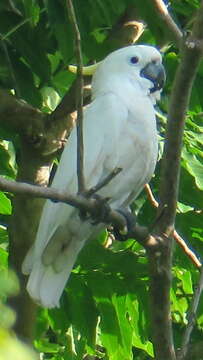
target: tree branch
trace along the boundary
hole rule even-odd
[[[84,87],[83,81],[83,77],[82,72],[83,64],[81,46],[81,38],[80,34],[73,5],[71,0],[67,0],[67,5],[69,16],[72,26],[75,37],[75,50],[78,67],[77,68],[77,95],[76,93],[77,111],[77,166],[78,188],[78,193],[83,193],[85,190],[84,165],[84,153],[83,130],[83,85]]]
[[[40,163],[47,164],[47,155],[52,154],[52,160],[54,156],[53,154],[61,147],[61,143],[65,138],[66,134],[72,126],[72,121],[71,116],[66,114],[66,118],[61,119],[61,121],[56,123],[50,121],[49,115],[44,114],[38,109],[33,107],[24,101],[11,94],[5,90],[0,89],[0,127],[7,131],[11,139],[18,133],[22,139],[23,138],[32,151],[35,156],[40,158]]]
[[[188,45],[203,37],[203,24],[199,28],[199,32],[195,31],[195,37],[193,30],[191,37],[186,42],[182,49],[182,60],[177,70],[171,96],[168,118],[168,123],[164,153],[163,157],[162,174],[160,197],[161,202],[160,207],[167,205],[163,223],[165,232],[170,235],[173,227],[175,218],[179,185],[180,167],[181,151],[186,111],[189,103],[192,87],[203,52],[197,47],[192,48]],[[197,19],[197,23],[199,23],[199,14],[203,13],[202,5],[199,11]],[[194,28],[196,30],[196,22]]]
[[[53,200],[55,202],[61,202],[77,208],[82,211],[89,213],[93,218],[95,214],[95,209],[97,205],[97,200],[95,199],[87,198],[81,195],[67,194],[66,192],[62,191],[52,188],[45,188],[41,186],[33,185],[26,183],[7,180],[0,176],[0,190],[8,192],[15,194],[33,197]],[[126,227],[126,221],[124,217],[118,212],[114,210],[110,209],[105,219],[105,224],[112,224],[119,229],[122,229]],[[145,246],[147,235],[148,237],[148,232],[146,228],[138,225],[136,225],[133,230],[132,235]]]
[[[98,191],[105,186],[118,174],[122,171],[122,168],[116,168],[110,173],[102,180],[95,186],[93,187],[88,190],[87,189],[86,195],[89,197],[96,193]]]
[[[173,235],[174,240],[175,240],[189,258],[197,268],[201,268],[202,266],[201,262],[199,260],[193,251],[188,247],[186,243],[183,239],[177,232],[178,231],[174,230]],[[145,185],[145,189],[148,198],[153,207],[158,208],[159,206],[159,204],[154,197],[150,187],[149,184],[147,184]]]
[[[37,109],[28,104],[24,101],[12,95],[6,90],[0,89],[0,126],[8,131],[13,133],[17,133],[21,135],[29,135],[34,127],[33,122],[38,129],[39,124],[42,120],[42,113]]]
[[[173,237],[174,239],[182,249],[184,252],[189,258],[198,269],[200,269],[202,268],[202,264],[197,257],[193,251],[188,247],[186,243],[180,235],[174,230]]]
[[[156,11],[158,16],[161,18],[168,29],[170,33],[176,44],[180,47],[182,40],[183,35],[181,31],[170,15],[166,6],[163,0],[152,0],[154,4],[154,7]]]
[[[152,316],[152,334],[156,360],[176,360],[173,342],[170,309],[171,264],[172,256],[172,236],[174,229],[179,183],[180,169],[180,158],[186,110],[188,106],[192,87],[197,70],[199,64],[202,56],[202,51],[195,45],[197,40],[203,39],[203,1],[202,1],[194,26],[191,38],[183,45],[181,54],[182,60],[177,70],[173,87],[169,110],[168,123],[161,176],[159,213],[163,211],[163,215],[153,231],[153,236],[158,244],[163,242],[165,247],[160,247],[160,250],[152,251],[148,250],[149,262],[150,285]],[[194,46],[187,46],[193,42]]]

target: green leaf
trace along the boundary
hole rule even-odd
[[[146,259],[132,252],[131,249],[126,251],[114,251],[110,249],[107,249],[97,241],[91,241],[84,247],[79,255],[78,262],[83,272],[92,271],[96,271],[101,270],[106,274],[110,273],[115,274],[121,274],[124,276],[132,277],[135,282],[142,277],[147,275]],[[136,268],[136,278],[135,275],[135,266]],[[122,265],[125,264],[125,266]]]
[[[26,345],[22,342],[17,339],[16,337],[11,335],[11,332],[6,331],[1,328],[0,329],[0,345],[1,343],[0,350],[0,359],[3,360],[13,359],[18,360],[36,360],[39,358],[38,357],[31,348]]]
[[[28,0],[30,1],[24,0],[23,1],[23,3],[25,11],[25,15],[29,20],[30,23],[32,27],[36,26],[39,20],[40,14],[40,8],[38,4],[38,1],[34,0]]]
[[[14,324],[16,320],[16,315],[13,309],[11,309],[7,306],[3,304],[0,301],[0,321],[1,327],[5,328],[3,329],[8,329],[12,327]],[[0,358],[1,360],[1,356],[0,354]],[[1,354],[1,350],[0,352]]]
[[[35,81],[34,78],[33,73],[29,67],[21,61],[16,59],[14,66],[15,74],[19,90],[22,97],[30,104],[31,104],[36,107],[41,108],[42,102],[42,97],[39,90],[38,89],[35,85]]]
[[[193,294],[193,290],[191,274],[190,271],[176,267],[177,268],[174,268],[176,275],[177,276],[179,280],[181,280],[184,293],[189,294]]]
[[[11,142],[5,140],[1,141],[0,139],[0,174],[3,175],[9,176],[13,178],[16,174],[15,152],[13,145]]]
[[[185,271],[183,274],[182,278],[183,288],[184,292],[187,294],[193,294],[193,289],[192,282],[191,273],[189,271]]]
[[[75,78],[75,75],[70,73],[70,72],[66,70],[61,70],[63,71],[60,71],[53,76],[52,83],[57,90],[60,96],[63,96],[68,90],[72,83]]]
[[[7,270],[8,264],[8,252],[6,251],[1,247],[0,248],[0,267],[1,271]],[[2,278],[4,276],[3,272],[2,274]],[[3,284],[0,284],[0,288],[1,286]],[[2,291],[4,291],[4,286],[3,289]],[[0,278],[1,280],[1,276]]]
[[[70,319],[64,303],[63,298],[62,299],[60,309],[56,308],[52,309],[51,308],[45,316],[46,319],[46,316],[52,329],[57,332],[66,332],[70,325]]]
[[[152,343],[148,340],[147,341],[146,332],[147,326],[149,319],[147,319],[146,315],[146,307],[148,300],[145,295],[143,290],[140,286],[140,288],[135,288],[128,293],[126,299],[127,303],[127,307],[129,314],[130,321],[133,331],[133,346],[140,349],[144,350],[145,352],[151,356],[153,356],[153,347]],[[144,299],[144,304],[143,302]]]
[[[102,273],[98,274],[93,273],[89,274],[87,279],[97,305],[101,318],[100,322],[101,334],[101,340],[102,344],[106,349],[110,360],[116,360],[122,354],[120,353],[121,349],[120,345],[121,343],[121,336],[119,324],[116,313],[115,307],[114,307],[111,299],[113,287],[113,281],[112,276],[110,283],[108,280],[108,276],[104,276]]]
[[[123,351],[124,357],[127,359],[132,359],[132,343],[133,331],[132,327],[128,318],[129,318],[128,310],[126,304],[126,294],[123,295],[114,293],[112,296],[112,302],[116,311],[117,318],[119,323],[120,331],[122,339],[121,340]]]
[[[49,81],[50,75],[51,70],[49,61],[47,55],[44,50],[43,46],[37,41],[40,39],[35,39],[32,33],[30,35],[29,32],[27,33],[24,29],[23,34],[23,36],[12,36],[13,40],[14,41],[17,48],[22,54],[25,60],[30,66],[35,73],[39,76],[42,81],[47,82]],[[35,46],[33,47],[32,43],[33,44],[34,42]],[[29,38],[28,34],[31,36]]]
[[[7,246],[8,244],[8,235],[7,228],[5,226],[1,225],[0,226],[0,246],[2,247],[1,243],[2,244],[3,244]]]
[[[2,297],[13,295],[17,295],[19,292],[19,283],[16,275],[13,271],[9,270],[9,272],[1,263],[2,255],[5,256],[5,255],[2,249],[0,247],[0,265],[1,269],[0,282],[0,296],[4,296]]]
[[[3,192],[0,192],[0,213],[6,215],[10,215],[11,213],[11,203],[9,199],[7,197]]]
[[[177,322],[181,322],[184,318],[184,323],[186,323],[186,315],[187,305],[187,303],[185,308],[185,306],[183,307],[176,294],[176,293],[173,288],[172,288],[170,292],[171,305],[172,313],[174,317]]]
[[[203,241],[203,229],[201,228],[192,227],[191,229],[192,231],[192,237],[197,239],[201,241]]]
[[[202,258],[203,256],[203,252],[201,239],[203,236],[203,230],[202,226],[203,220],[203,214],[202,212],[198,212],[192,211],[193,212],[189,212],[179,215],[178,213],[176,222],[177,230],[181,229],[181,234],[184,239],[189,247],[190,248],[192,249],[198,258]],[[183,260],[185,259],[184,267],[186,267],[186,264],[188,261],[184,253],[182,258]],[[194,237],[194,239],[192,233],[193,235],[194,230],[192,229],[196,229],[196,233],[198,233],[198,238]],[[183,263],[179,263],[179,266],[183,265]],[[183,251],[179,249],[181,253]]]
[[[73,40],[72,31],[70,23],[70,21],[68,21],[68,16],[66,7],[64,7],[59,1],[51,0],[50,0],[46,2],[46,3],[49,19],[49,20],[52,25],[52,30],[57,42],[65,63],[69,63],[70,60],[73,56]]]
[[[74,329],[76,329],[85,340],[87,344],[91,349],[95,349],[96,335],[96,328],[98,320],[98,313],[93,298],[89,289],[86,285],[83,279],[76,275],[74,273],[70,280],[68,288],[67,295],[66,306],[68,315]]]
[[[15,49],[15,54],[16,52],[20,53],[25,63],[31,67],[33,72],[39,76],[41,80],[45,82],[49,81],[51,73],[51,69],[47,54],[44,46],[44,42],[46,38],[46,34],[47,30],[39,28],[39,31],[34,31],[32,27],[26,22],[24,22],[23,26],[19,27],[16,31],[12,32],[10,31],[18,25],[20,21],[19,16],[12,14],[9,17],[2,13],[0,13],[0,29],[3,35],[9,38],[9,40],[13,45]],[[9,54],[11,61],[14,54]],[[11,33],[9,36],[9,32]],[[17,65],[17,63],[14,64]]]
[[[41,89],[41,93],[43,98],[43,106],[47,108],[48,108],[49,111],[53,111],[59,103],[60,101],[60,97],[59,95],[53,88],[49,87],[45,87]]]
[[[194,208],[188,205],[186,205],[180,202],[177,203],[177,208],[179,212],[183,213],[194,210]]]
[[[188,170],[191,175],[194,176],[197,187],[201,190],[203,190],[203,170],[202,172],[203,166],[203,161],[202,163],[193,155],[185,151],[183,152],[184,166],[187,170]]]
[[[201,209],[202,207],[202,191],[197,187],[194,176],[193,177],[187,169],[186,171],[186,166],[185,166],[181,168],[180,186],[179,197],[179,201],[184,204],[190,206],[195,209]]]
[[[61,348],[59,344],[52,343],[47,339],[42,339],[42,340],[35,342],[35,347],[41,352],[50,353],[50,354],[54,353],[58,353],[59,352]]]

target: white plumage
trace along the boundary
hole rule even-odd
[[[127,47],[113,52],[101,62],[93,78],[92,87],[92,102],[86,109],[84,115],[84,157],[86,186],[89,188],[96,185],[100,180],[108,175],[116,167],[122,168],[121,172],[106,186],[99,191],[100,196],[111,197],[110,204],[113,209],[129,205],[137,196],[153,174],[157,157],[157,143],[156,124],[154,106],[155,102],[159,98],[164,76],[160,53],[154,47],[141,45]],[[47,200],[44,207],[35,243],[28,253],[23,264],[23,273],[30,274],[27,287],[28,291],[35,301],[45,307],[52,307],[59,306],[59,301],[64,288],[75,262],[79,252],[89,238],[100,231],[104,225],[92,225],[90,221],[82,221],[75,208],[61,203],[57,203]],[[60,163],[53,181],[52,187],[72,193],[77,193],[76,148],[76,129],[74,129],[63,152]]]

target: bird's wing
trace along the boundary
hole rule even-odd
[[[75,209],[65,204],[57,203],[47,200],[44,207],[33,251],[30,251],[23,264],[23,272],[27,273],[31,272],[28,284],[28,290],[33,298],[37,301],[48,307],[57,306],[62,292],[79,252],[87,239],[91,235],[92,227],[89,223],[81,222]],[[124,104],[115,95],[110,93],[99,97],[93,101],[86,110],[84,116],[84,156],[85,176],[86,184],[88,188],[96,185],[98,181],[104,177],[116,167],[118,163],[118,153],[120,137],[128,117],[128,111]],[[77,193],[76,147],[77,148],[76,128],[74,129],[63,152],[57,171],[52,184],[52,187],[72,193]]]
[[[124,104],[121,103],[114,94],[107,94],[96,99],[86,110],[84,114],[84,166],[85,180],[87,188],[94,186],[104,177],[110,173],[117,165],[119,160],[119,155],[120,137],[128,117],[128,111]],[[74,129],[63,152],[59,165],[52,184],[52,187],[68,193],[77,193],[77,169],[76,165],[77,157],[76,153],[77,145],[76,129]],[[55,231],[57,227],[66,223],[69,217],[75,209],[65,204],[57,203],[47,200],[42,215],[35,248],[37,248],[37,257],[41,253]]]

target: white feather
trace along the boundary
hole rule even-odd
[[[97,184],[102,178],[106,176],[116,167],[121,167],[122,171],[105,187],[99,191],[99,195],[111,197],[110,204],[114,209],[123,205],[127,206],[139,193],[143,187],[150,179],[154,171],[157,157],[157,142],[155,113],[153,105],[154,99],[150,94],[151,81],[140,76],[140,71],[149,62],[155,59],[161,63],[161,56],[155,48],[147,46],[133,46],[116,51],[109,55],[101,64],[93,79],[93,101],[87,108],[84,115],[84,152],[85,180],[88,188]],[[40,223],[34,248],[27,256],[23,265],[23,273],[30,273],[27,289],[36,302],[46,307],[59,306],[59,300],[77,257],[81,249],[92,234],[102,230],[102,225],[93,226],[90,222],[80,220],[76,209],[65,204],[52,202],[48,200],[45,204]],[[59,166],[53,182],[52,187],[72,193],[77,193],[76,152],[76,130],[74,129],[63,152]],[[139,56],[139,63],[136,67],[129,62],[131,56]]]

